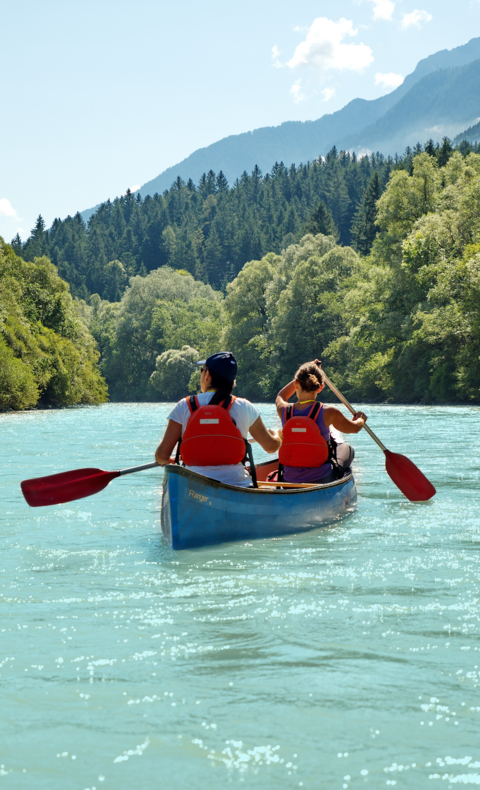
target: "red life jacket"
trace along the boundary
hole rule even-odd
[[[283,466],[300,467],[319,467],[328,461],[330,453],[328,444],[315,421],[317,415],[320,408],[320,403],[316,402],[306,416],[294,416],[293,405],[289,405],[284,411],[285,423],[283,427],[283,439],[279,454],[279,461]]]
[[[235,401],[235,396],[230,396],[223,401],[221,405],[199,405],[197,397],[193,395],[186,399],[190,412],[190,416],[184,433],[182,437],[180,451],[184,464],[188,466],[209,466],[232,465],[240,463],[244,460],[246,452],[246,443],[240,432],[229,413],[231,407]]]

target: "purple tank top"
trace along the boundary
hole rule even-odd
[[[320,480],[332,471],[332,464],[328,462],[319,467],[298,467],[284,466],[284,478],[285,482],[299,483],[302,482],[306,483]],[[323,437],[327,442],[330,438],[330,430],[325,424],[323,417],[324,405],[323,403],[317,414],[315,421]],[[294,407],[293,416],[300,417],[307,417],[315,404],[308,404],[302,408]],[[285,408],[282,414],[282,426],[285,425]]]

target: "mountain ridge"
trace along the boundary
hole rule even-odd
[[[373,124],[357,133],[343,138],[338,145],[339,149],[363,151],[361,149],[380,150],[386,155],[395,153],[407,134],[411,137],[410,143],[423,142],[430,138],[437,140],[444,136],[454,136],[474,121],[478,121],[480,114],[480,100],[478,90],[480,83],[480,58],[466,65],[436,70],[428,74],[416,83],[406,95]],[[456,120],[452,122],[452,113]]]
[[[143,197],[167,190],[179,175],[184,180],[192,179],[197,182],[204,172],[222,170],[229,181],[234,182],[244,170],[251,171],[256,164],[263,170],[270,170],[275,161],[283,161],[286,166],[295,163],[305,162],[326,154],[334,144],[339,149],[360,146],[360,150],[380,150],[378,145],[369,145],[368,134],[376,135],[380,143],[391,142],[392,137],[386,141],[380,137],[382,126],[381,122],[391,111],[405,99],[418,84],[435,75],[431,84],[440,85],[442,79],[449,81],[444,72],[454,69],[459,70],[480,59],[480,36],[452,50],[442,50],[419,61],[414,71],[406,77],[403,83],[391,93],[373,100],[355,99],[334,113],[324,115],[313,121],[286,121],[275,127],[264,127],[224,138],[203,148],[198,149],[180,162],[168,168],[140,188],[139,193]],[[401,152],[406,146],[415,144],[419,138],[411,139],[416,134],[423,134],[420,127],[410,130],[404,128],[403,138],[397,133],[394,138],[396,150],[381,150],[384,154]],[[455,134],[477,119],[472,104],[471,117],[456,118],[448,134]],[[86,222],[101,204],[80,213]],[[441,138],[444,133],[437,135],[434,130],[427,137]],[[387,135],[389,119],[382,125]],[[350,128],[350,133],[345,136],[345,127]],[[480,101],[476,113],[480,116]]]

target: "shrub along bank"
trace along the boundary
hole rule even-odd
[[[55,267],[45,258],[38,258],[33,262],[26,262],[16,255],[11,247],[0,240],[0,410],[29,408],[39,404],[59,406],[100,403],[107,399],[106,385],[97,368],[98,353],[93,339],[84,323],[80,319],[66,283],[59,278]]]

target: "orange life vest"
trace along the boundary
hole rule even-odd
[[[246,452],[246,443],[229,412],[235,400],[235,396],[230,396],[218,405],[199,405],[197,397],[193,395],[186,399],[190,412],[190,416],[184,433],[182,437],[180,451],[184,464],[188,466],[210,466],[231,465],[240,463],[244,460]]]
[[[315,421],[321,404],[316,402],[306,416],[294,416],[293,405],[287,406],[283,414],[285,419],[283,429],[283,439],[279,454],[279,461],[283,466],[298,467],[320,467],[329,460],[330,454],[328,444]]]

